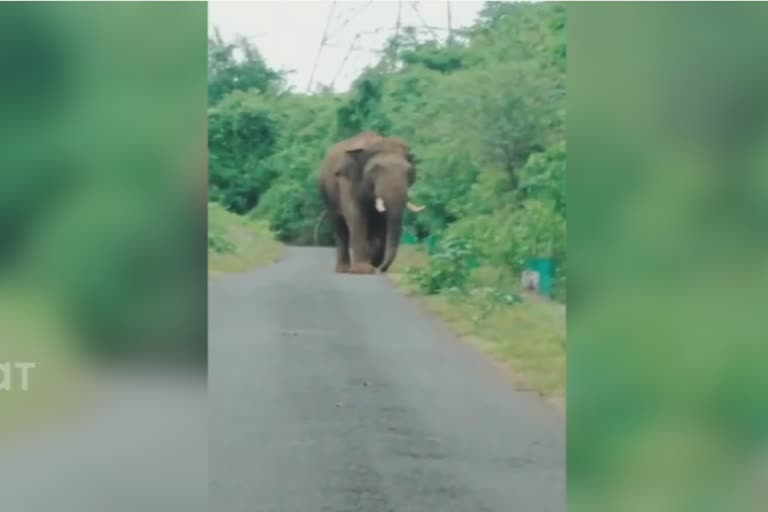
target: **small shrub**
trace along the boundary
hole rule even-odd
[[[422,292],[429,295],[435,294],[447,289],[464,290],[468,281],[471,270],[470,263],[475,255],[474,249],[471,243],[464,239],[448,238],[441,243],[430,259],[429,264],[423,268],[410,268],[405,272],[408,279],[419,287]]]
[[[472,290],[469,298],[474,310],[472,317],[472,322],[476,326],[486,319],[493,313],[503,307],[506,307],[521,303],[523,300],[519,292],[495,287],[481,287]]]
[[[208,248],[213,251],[220,254],[227,253],[231,253],[235,252],[236,248],[235,244],[229,240],[227,238],[225,234],[219,231],[213,231],[209,230],[208,235]]]

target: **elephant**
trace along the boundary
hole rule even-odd
[[[319,172],[319,184],[327,218],[333,223],[337,250],[335,271],[341,273],[368,274],[387,271],[397,255],[402,229],[403,216],[405,209],[416,212],[425,209],[408,201],[408,192],[416,178],[413,156],[404,140],[394,137],[386,137],[371,131],[367,131],[337,143],[328,150]]]

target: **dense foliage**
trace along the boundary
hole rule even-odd
[[[209,275],[224,272],[239,272],[278,259],[282,251],[282,245],[276,241],[273,233],[269,230],[267,221],[247,218],[228,211],[218,203],[208,203],[208,265]]]
[[[534,257],[552,257],[558,265],[560,285],[564,282],[565,246],[565,11],[561,5],[488,2],[473,28],[455,32],[448,42],[421,41],[408,29],[390,41],[379,63],[360,76],[348,93],[335,95],[329,91],[308,95],[287,91],[279,74],[269,70],[256,50],[242,40],[231,46],[216,38],[211,39],[209,80],[212,88],[209,116],[210,171],[210,197],[230,210],[266,218],[283,242],[309,243],[317,219],[322,211],[315,182],[315,174],[326,148],[335,141],[368,129],[406,138],[418,159],[418,177],[411,196],[429,208],[418,215],[407,214],[406,235],[433,241],[431,274],[419,277],[425,292],[433,293],[462,286],[471,272],[467,260],[498,267],[512,284],[527,261]],[[331,244],[332,238],[325,225],[321,241]],[[234,59],[235,48],[240,48],[241,59]]]

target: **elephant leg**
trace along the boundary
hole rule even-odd
[[[371,261],[369,242],[364,233],[364,227],[361,229],[359,225],[352,228],[350,232],[352,259],[352,264],[350,270],[351,273],[366,274],[376,273],[376,269]],[[356,231],[358,228],[363,232]]]
[[[373,266],[378,267],[381,265],[384,259],[385,247],[384,240],[380,237],[374,235],[371,239],[371,262]]]
[[[385,252],[385,239],[386,235],[384,219],[380,216],[373,215],[369,218],[368,227],[368,234],[371,258],[371,262],[376,268],[380,267],[384,260]]]
[[[335,225],[336,245],[337,250],[335,271],[338,273],[344,273],[349,271],[351,265],[350,261],[349,232],[344,218],[337,215],[334,221]]]
[[[376,271],[375,267],[371,264],[370,250],[367,232],[367,223],[356,205],[348,203],[344,207],[344,216],[346,220],[349,231],[350,242],[352,257],[352,263],[350,269],[350,273],[366,274],[370,274]]]

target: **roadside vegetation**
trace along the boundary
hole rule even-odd
[[[276,241],[266,222],[242,216],[229,212],[220,205],[213,203],[209,203],[208,210],[208,266],[210,274],[229,272],[238,272],[275,261],[282,255],[282,244]]]
[[[518,387],[539,393],[564,411],[566,380],[566,309],[564,304],[519,289],[511,284],[502,291],[499,282],[500,272],[491,266],[482,266],[466,272],[466,278],[459,287],[451,287],[436,293],[425,292],[421,279],[435,266],[424,247],[414,245],[404,247],[390,274],[393,283],[446,323],[462,338],[510,368]]]
[[[334,142],[368,129],[407,140],[417,160],[417,180],[410,194],[414,202],[427,206],[425,212],[406,214],[402,251],[394,267],[394,282],[425,298],[432,309],[507,363],[530,388],[552,397],[562,395],[565,381],[566,219],[565,77],[566,43],[564,6],[558,4],[486,2],[474,27],[454,31],[449,39],[438,41],[405,27],[388,42],[379,62],[364,72],[347,92],[341,94],[324,85],[307,94],[289,90],[281,73],[269,68],[249,40],[224,41],[216,33],[209,42],[209,199],[228,211],[264,223],[282,243],[312,244],[316,222],[322,211],[315,174],[326,149]],[[553,286],[548,298],[528,295],[521,290],[521,273],[539,258],[554,264]],[[318,233],[321,245],[334,244],[329,225],[325,222]],[[215,232],[209,240],[209,251],[222,255]]]

